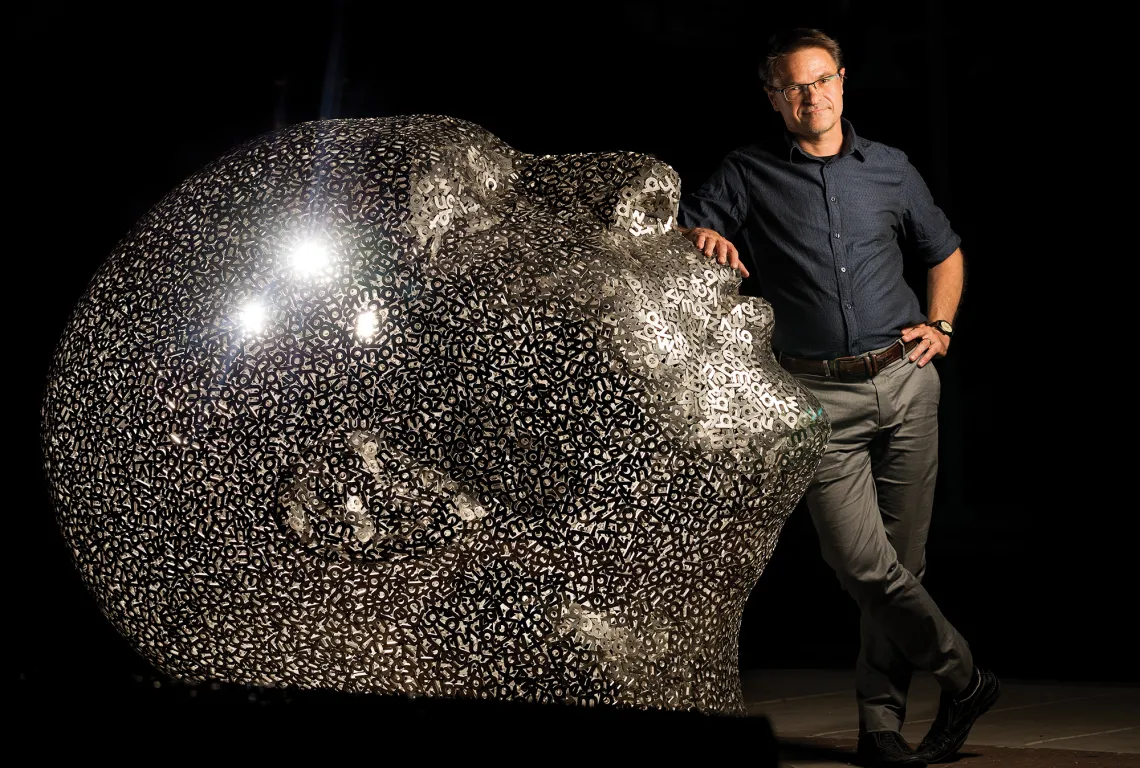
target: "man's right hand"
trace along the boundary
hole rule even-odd
[[[731,268],[739,270],[743,277],[749,277],[749,272],[740,259],[736,247],[728,240],[715,231],[707,228],[695,227],[687,229],[679,227],[676,229],[684,236],[695,244],[697,248],[710,258],[716,258],[719,264],[728,264]]]

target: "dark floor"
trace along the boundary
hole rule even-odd
[[[1031,681],[1003,678],[1001,696],[993,708],[976,723],[958,762],[962,766],[1014,765],[1021,766],[1067,765],[1140,766],[1140,686],[1102,683]],[[750,713],[767,717],[784,746],[783,765],[834,768],[851,764],[858,726],[853,690],[853,675],[846,670],[748,670],[741,678]],[[902,733],[912,745],[921,740],[937,712],[939,687],[930,676],[917,676],[913,683],[908,701],[908,718]]]

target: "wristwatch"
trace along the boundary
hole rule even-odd
[[[947,320],[934,320],[924,323],[927,325],[935,328],[948,337],[953,337],[953,327]]]

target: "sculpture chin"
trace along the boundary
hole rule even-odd
[[[260,137],[214,162],[170,193],[117,245],[78,304],[59,346],[43,406],[43,450],[59,524],[102,611],[143,655],[172,676],[279,686],[740,712],[737,642],[740,613],[819,460],[831,429],[817,402],[775,363],[769,344],[774,317],[765,301],[738,297],[735,273],[711,263],[673,230],[681,181],[666,164],[632,153],[536,157],[518,152],[477,126],[446,116],[310,122]]]

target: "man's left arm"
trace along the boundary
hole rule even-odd
[[[954,324],[965,283],[965,258],[959,246],[947,258],[929,269],[927,274],[928,316],[931,321],[944,320]],[[924,324],[903,329],[903,342],[920,337],[924,340],[911,352],[910,357],[921,367],[935,357],[942,357],[947,354],[951,338],[932,326]]]
[[[902,187],[905,241],[908,250],[923,261],[928,268],[927,289],[927,316],[930,322],[944,320],[952,325],[957,313],[965,284],[965,260],[960,246],[961,238],[954,232],[945,214],[935,203],[928,187],[915,167],[907,162]],[[920,344],[910,352],[910,359],[921,367],[933,359],[947,355],[951,338],[928,323],[902,328],[904,343],[916,338],[922,338]]]

